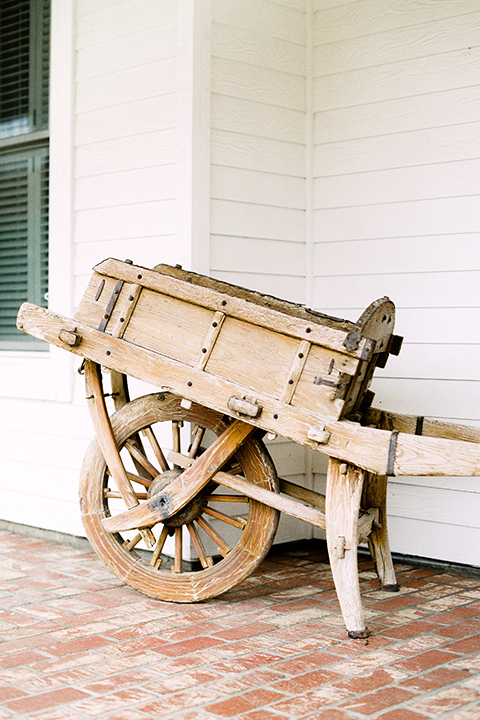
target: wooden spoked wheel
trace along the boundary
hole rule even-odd
[[[107,532],[101,523],[104,517],[126,511],[126,507],[115,487],[98,444],[95,439],[91,444],[84,461],[80,483],[80,498],[82,518],[87,535],[94,549],[112,572],[130,586],[154,598],[177,602],[199,601],[223,593],[250,575],[266,555],[273,541],[278,522],[278,512],[270,507],[220,487],[213,481],[177,514],[152,528],[150,538],[153,545],[149,549],[141,533],[134,531],[120,534]],[[160,491],[181,473],[180,464],[190,464],[226,426],[225,420],[220,414],[194,403],[189,410],[182,407],[179,398],[169,394],[160,393],[145,396],[129,402],[111,417],[113,433],[134,491],[140,503]],[[278,489],[275,468],[262,441],[249,438],[223,470],[242,476],[251,482],[272,490]]]

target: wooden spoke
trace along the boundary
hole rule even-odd
[[[137,461],[149,474],[153,478],[157,477],[160,473],[157,469],[148,459],[144,454],[133,441],[129,439],[125,444],[125,446],[133,459]]]
[[[224,557],[230,552],[231,548],[227,544],[221,537],[211,526],[203,517],[199,517],[196,521],[201,528],[206,532],[217,545],[217,549]]]
[[[132,526],[132,531],[109,531],[104,524],[105,518],[124,515],[125,493],[116,486],[107,469],[107,464],[100,443],[92,443],[83,467],[80,488],[82,518],[89,539],[97,553],[111,570],[127,585],[154,598],[175,602],[194,602],[213,597],[230,589],[253,572],[265,556],[272,543],[278,520],[278,512],[265,504],[248,498],[246,491],[226,486],[221,488],[214,477],[174,521],[159,519],[158,532],[153,521],[145,529]],[[126,483],[130,483],[132,504],[148,505],[156,493],[164,493],[169,483],[175,481],[179,473],[173,472],[175,465],[180,469],[217,460],[216,453],[205,455],[203,448],[208,452],[214,439],[225,433],[229,426],[220,413],[194,404],[187,408],[179,397],[164,392],[138,398],[127,403],[111,417],[112,442],[120,451]],[[267,451],[259,439],[250,436],[226,465],[232,476],[235,471],[250,485],[272,491],[278,490],[276,473]],[[181,453],[181,422],[188,422],[192,428],[191,444],[188,453],[195,453],[195,458]],[[187,572],[182,557],[182,532],[199,561]],[[208,501],[212,513],[195,519]],[[165,554],[173,556],[168,566],[164,559]],[[241,523],[236,516],[241,514],[247,519]],[[161,442],[166,437],[166,446]]]
[[[131,551],[142,539],[142,535],[143,534],[139,533],[129,541],[125,541],[124,546],[127,550]]]
[[[206,429],[196,425],[194,429],[192,443],[188,453],[188,458],[194,458],[198,451],[204,435]]]
[[[183,423],[176,421],[172,421],[172,449],[174,453],[181,453],[181,436],[180,429]],[[174,469],[178,469],[179,465],[173,464]]]
[[[110,499],[122,499],[122,497],[120,493],[106,489],[104,492],[104,497]],[[146,500],[148,497],[147,493],[141,492],[137,492],[139,493],[135,493],[138,500]]]
[[[205,500],[209,502],[225,502],[248,503],[249,501],[249,497],[242,495],[236,495],[214,494],[210,494],[205,496]]]
[[[206,555],[204,548],[197,531],[195,526],[193,522],[187,524],[187,528],[189,532],[191,539],[203,568],[212,567],[214,563],[212,558]]]
[[[207,506],[203,508],[203,512],[208,515],[240,529],[244,528],[247,522],[244,518],[233,518],[223,513]]]
[[[233,462],[230,467],[231,468],[227,471],[231,474],[235,475],[242,474],[243,472],[241,465],[237,462]]]
[[[183,568],[182,558],[183,550],[183,537],[182,526],[178,527],[175,527],[175,552],[174,563],[172,566],[172,572],[177,573],[181,573]]]
[[[147,438],[149,442],[162,471],[167,471],[169,467],[161,447],[158,441],[152,428],[149,426],[142,431]]]
[[[150,561],[150,565],[155,568],[159,568],[162,562],[162,560],[160,556],[164,546],[166,540],[168,535],[168,527],[164,526],[157,542]]]
[[[128,471],[126,473],[129,480],[140,484],[147,488],[151,485],[151,480],[149,480],[145,478],[143,478],[136,474]],[[110,477],[111,475],[110,473],[107,469],[107,473]]]

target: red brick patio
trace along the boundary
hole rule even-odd
[[[362,594],[372,636],[367,642],[346,639],[324,550],[317,542],[270,556],[257,573],[235,590],[220,598],[195,605],[168,604],[144,597],[115,580],[93,553],[0,530],[0,718],[31,718],[37,720],[75,720],[100,717],[104,720],[140,720],[144,719],[209,720],[235,717],[244,720],[272,720],[302,718],[313,720],[361,720],[366,717],[387,720],[422,720],[429,718],[456,720],[480,720],[480,578],[408,564],[396,565],[402,592],[394,595],[381,592],[370,562],[360,561]]]

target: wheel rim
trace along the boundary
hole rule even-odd
[[[130,586],[152,597],[179,602],[190,602],[215,596],[228,590],[253,572],[265,556],[273,541],[278,522],[278,511],[260,503],[221,489],[212,482],[176,515],[152,528],[155,546],[148,550],[139,532],[112,534],[103,529],[102,519],[109,515],[124,511],[126,506],[119,498],[96,440],[91,443],[84,462],[80,484],[81,513],[87,535],[96,552],[113,572]],[[188,410],[182,407],[179,398],[169,394],[159,393],[142,397],[129,403],[112,416],[112,426],[115,438],[139,502],[158,492],[181,472],[181,468],[167,459],[171,450],[183,456],[174,460],[183,464],[196,459],[208,442],[225,429],[226,423],[220,414],[195,404]],[[251,482],[272,490],[278,489],[274,466],[263,444],[255,439],[249,439],[236,454],[228,470],[241,475]],[[193,567],[188,567],[185,558],[190,547],[194,550]],[[172,568],[168,570],[162,552],[173,556]]]

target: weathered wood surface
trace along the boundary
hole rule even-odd
[[[233,422],[211,446],[206,450],[195,464],[187,469],[162,492],[154,496],[141,505],[131,509],[125,513],[105,519],[104,526],[108,531],[113,532],[149,526],[169,517],[177,512],[200,492],[221,467],[231,458],[256,428],[238,420]]]
[[[202,554],[200,534],[190,522],[187,526],[190,536],[199,542],[201,569],[180,573],[180,552],[177,544],[175,555],[176,573],[161,569],[161,554],[170,528],[160,523],[153,528],[157,541],[149,563],[142,562],[134,550],[139,541],[136,533],[124,544],[120,536],[105,529],[103,522],[111,510],[108,497],[105,493],[105,460],[97,440],[93,440],[83,464],[80,486],[82,517],[88,536],[96,552],[118,577],[132,587],[154,598],[177,602],[191,602],[213,597],[229,589],[246,577],[256,568],[270,548],[278,524],[278,511],[254,500],[247,502],[245,497],[239,499],[244,503],[242,510],[242,530],[234,528],[239,539],[229,545],[216,533],[219,542],[225,556],[214,564],[206,551]],[[111,425],[117,447],[125,448],[129,440],[142,435],[144,429],[156,430],[159,425],[177,423],[183,421],[207,429],[218,437],[227,427],[218,413],[195,404],[188,410],[182,407],[179,398],[162,392],[134,399],[112,416]],[[252,485],[272,490],[277,488],[276,473],[270,458],[261,442],[251,436],[234,454],[244,476]],[[211,503],[211,492],[206,492],[201,498],[204,503]],[[198,460],[181,455],[191,462]],[[113,512],[119,511],[117,502]],[[201,522],[212,530],[209,523]],[[199,453],[199,462],[204,455]]]
[[[369,633],[365,624],[359,586],[357,559],[358,533],[358,521],[364,476],[364,472],[358,468],[330,459],[327,474],[326,505],[326,537],[331,569],[342,613],[349,635],[353,637],[367,637]]]
[[[263,429],[312,448],[333,457],[349,462],[379,475],[387,475],[390,469],[392,475],[480,475],[480,443],[412,435],[400,432],[397,438],[393,467],[389,462],[392,434],[391,430],[381,430],[346,421],[328,420],[320,413],[316,414],[299,407],[288,405],[259,393],[257,399],[262,408],[261,416],[247,421]],[[223,413],[231,414],[227,400],[245,392],[245,388],[231,381],[211,375],[147,349],[139,350],[134,344],[109,336],[77,321],[62,317],[31,304],[24,304],[19,313],[19,322],[23,329],[34,336],[121,372],[146,381]],[[81,343],[72,347],[58,338],[61,328],[76,332],[82,337]],[[316,428],[329,433],[328,440],[320,445],[307,437]]]

